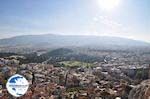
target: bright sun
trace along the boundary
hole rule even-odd
[[[105,10],[111,10],[119,5],[120,1],[121,0],[98,0],[99,3],[101,8]]]

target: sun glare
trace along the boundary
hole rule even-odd
[[[121,0],[98,0],[99,3],[101,8],[105,10],[111,10],[119,5],[120,1]]]

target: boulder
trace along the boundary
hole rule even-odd
[[[150,99],[150,80],[145,80],[147,81],[144,81],[140,84],[138,85],[130,91],[128,98],[129,99]]]

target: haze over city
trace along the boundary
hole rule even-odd
[[[0,4],[0,39],[14,36],[23,35],[29,35],[46,34],[50,33],[51,34],[74,35],[86,35],[107,36],[114,36],[139,40],[150,42],[150,7],[149,9],[150,4],[150,0],[37,0],[39,1],[31,0],[2,0]]]

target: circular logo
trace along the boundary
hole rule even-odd
[[[14,74],[16,75],[11,76],[8,80],[6,84],[6,87],[9,93],[14,96],[17,97],[19,97],[23,95],[27,92],[29,85],[29,84],[25,77],[22,76],[18,74]]]

